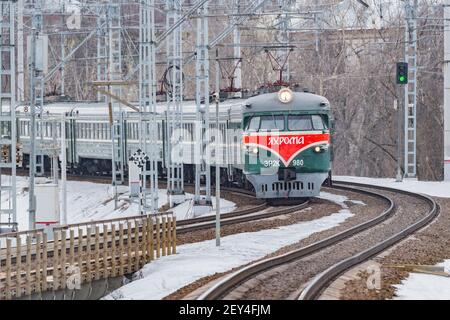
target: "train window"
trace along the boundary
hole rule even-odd
[[[321,116],[319,115],[289,115],[288,120],[288,124],[289,130],[297,130],[301,131],[316,130],[326,130],[326,126]]]
[[[289,115],[288,120],[288,124],[289,130],[296,130],[303,131],[312,130],[313,128],[311,120],[311,116],[307,115]]]
[[[260,117],[258,116],[251,118],[248,124],[247,130],[251,130],[256,131],[259,129],[260,125]]]
[[[284,130],[284,116],[280,115],[279,116],[275,116],[271,115],[272,116],[261,116],[261,120],[260,129],[263,130]]]
[[[315,130],[326,130],[326,126],[321,116],[319,115],[312,115],[312,120],[313,126]]]
[[[105,140],[106,138],[106,132],[105,125],[104,123],[100,123],[100,140]]]

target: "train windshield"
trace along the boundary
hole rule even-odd
[[[303,131],[322,130],[326,130],[326,126],[321,116],[319,115],[288,115],[288,124],[289,130]]]
[[[256,116],[251,118],[248,124],[247,129],[248,130],[256,131],[259,130],[260,124],[260,117],[258,116]]]
[[[270,115],[268,116],[261,116],[261,121],[260,130],[284,130],[284,116],[274,116]]]
[[[262,130],[260,131],[275,130],[284,130],[284,116],[282,115],[278,115],[276,116],[272,115],[268,115],[266,116],[256,116],[252,117],[248,123],[247,128],[247,130],[252,131],[257,131]]]

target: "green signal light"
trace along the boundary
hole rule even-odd
[[[406,80],[405,77],[406,76],[400,76],[399,79],[400,82],[404,82]]]

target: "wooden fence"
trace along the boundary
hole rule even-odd
[[[119,276],[132,273],[138,270],[145,264],[159,257],[176,253],[176,220],[171,213],[154,215],[133,217],[69,225],[54,229],[52,242],[48,240],[47,236],[42,230],[38,230],[0,235],[6,247],[0,250],[0,299],[12,299],[52,290],[71,289],[77,289],[77,285],[96,280]]]

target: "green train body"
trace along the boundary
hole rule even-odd
[[[283,89],[279,92],[260,95],[249,99],[245,104],[242,111],[242,126],[243,134],[242,138],[244,163],[244,173],[254,188],[258,198],[297,198],[317,196],[324,181],[331,178],[331,163],[332,159],[331,136],[332,119],[330,105],[326,98],[314,94],[302,92],[293,92],[288,89]]]

